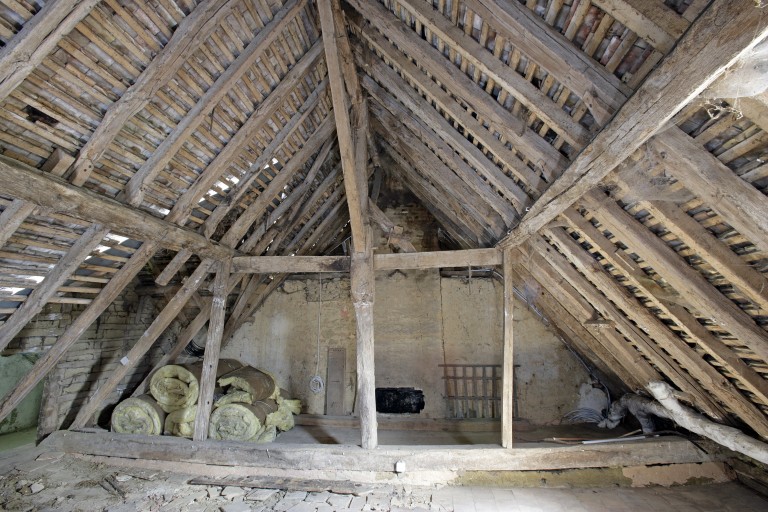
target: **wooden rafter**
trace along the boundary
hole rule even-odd
[[[716,0],[692,25],[673,50],[635,93],[621,108],[611,121],[579,155],[560,178],[540,197],[520,224],[507,236],[498,243],[502,246],[518,245],[537,232],[592,188],[659,130],[683,107],[730,66],[768,35],[768,21],[749,0]]]
[[[129,181],[124,191],[124,199],[131,205],[138,205],[143,201],[144,190],[167,165],[189,137],[208,116],[216,105],[227,93],[235,82],[262,56],[264,51],[282,34],[283,30],[304,7],[306,0],[289,0],[281,9],[216,80],[195,105],[189,110],[170,135],[165,138],[152,155],[133,176]]]
[[[8,240],[16,231],[26,219],[30,215],[32,214],[36,207],[35,203],[26,202],[15,198],[3,211],[0,215],[0,249],[4,246]]]
[[[8,97],[35,69],[55,49],[59,42],[99,4],[100,0],[54,0],[45,3],[43,7],[0,52],[0,102]]]
[[[197,50],[232,10],[237,0],[228,0],[223,4],[216,0],[208,0],[197,5],[193,11],[179,23],[170,40],[154,58],[132,85],[124,92],[120,98],[107,109],[103,120],[80,151],[77,159],[73,165],[73,174],[70,180],[73,184],[80,186],[87,181],[97,161],[101,158],[128,120],[145,107],[156,93],[173,77],[189,56]]]

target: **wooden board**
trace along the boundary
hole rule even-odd
[[[346,349],[328,347],[328,356],[326,386],[326,414],[339,416],[345,414],[344,407],[344,399],[346,364]]]

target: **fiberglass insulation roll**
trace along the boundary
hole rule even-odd
[[[268,412],[262,407],[255,405],[240,403],[229,403],[216,408],[211,415],[209,426],[209,435],[211,439],[242,441],[256,441],[263,432],[266,419]]]
[[[194,433],[194,426],[197,408],[197,404],[176,410],[168,415],[165,421],[164,428],[164,434],[169,435],[173,435],[179,437],[192,438]]]
[[[199,380],[202,370],[202,361],[191,365],[167,365],[157,370],[152,376],[150,382],[150,392],[162,409],[169,413],[191,406],[197,403],[199,391]],[[242,365],[238,362],[231,360],[222,360],[218,362],[217,376],[229,373]]]
[[[246,366],[224,375],[218,381],[219,385],[224,388],[230,385],[230,389],[240,390],[249,393],[253,402],[268,399],[274,399],[279,392],[273,377],[267,373],[249,366]]]
[[[162,435],[164,422],[166,414],[152,397],[148,395],[142,395],[134,398],[128,398],[117,405],[112,413],[111,420],[112,431],[119,433],[150,435]]]

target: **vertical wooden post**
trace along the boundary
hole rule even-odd
[[[228,284],[231,266],[231,258],[220,262],[214,283],[214,295],[211,307],[209,327],[203,362],[203,367],[201,375],[199,397],[194,427],[193,440],[200,441],[207,439],[208,435],[209,422],[213,401],[214,390],[216,383],[216,378],[226,311],[226,301],[228,293]]]
[[[513,397],[514,375],[513,352],[513,323],[514,317],[513,312],[514,294],[512,278],[512,251],[508,249],[503,252],[504,324],[503,359],[502,384],[502,447],[511,449],[513,445],[513,422],[514,402]]]
[[[374,449],[377,445],[377,425],[375,391],[374,336],[373,314],[375,277],[372,252],[370,248],[365,252],[353,253],[351,261],[351,293],[356,315],[357,353],[357,379],[359,414],[361,429],[362,447],[366,449]]]

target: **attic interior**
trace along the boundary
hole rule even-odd
[[[768,7],[754,0],[48,0],[0,0],[0,367],[0,433],[27,428],[52,452],[137,464],[173,464],[316,478],[456,484],[482,473],[560,472],[643,467],[650,486],[702,480],[740,482],[766,494],[768,453],[768,91]],[[116,432],[115,412],[124,401],[155,395],[155,375],[167,366],[197,369],[172,385],[195,390],[185,409],[186,437]],[[254,436],[228,437],[217,431],[218,399],[248,388],[247,411],[256,403],[251,387],[217,388],[231,369],[270,380],[269,394],[294,427],[257,444]],[[146,400],[161,431],[179,408],[162,407],[157,397]],[[647,468],[669,466],[674,477]]]

